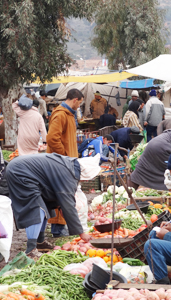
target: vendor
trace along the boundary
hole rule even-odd
[[[154,269],[154,276],[156,280],[156,284],[170,284],[170,281],[168,277],[167,265],[171,266],[171,223],[167,222],[162,222],[160,226],[160,230],[156,231],[152,230],[150,233],[150,240],[147,241],[145,245],[144,250],[148,264],[149,265],[152,273]],[[167,172],[170,176],[171,168],[171,154],[169,157],[168,166],[168,170],[165,171],[165,180],[164,182],[169,190],[171,189],[171,178],[167,178]]]
[[[139,159],[135,171],[131,175],[129,180],[128,185],[137,189],[139,185],[150,188],[160,190],[168,190],[164,182],[164,173],[166,168],[165,161],[167,161],[171,152],[171,130],[167,130],[151,140],[146,147]]]
[[[90,158],[80,159],[67,157],[55,153],[49,154],[45,153],[43,154],[39,154],[17,157],[8,164],[6,175],[9,188],[9,192],[12,202],[12,206],[17,227],[21,229],[25,228],[27,236],[27,246],[26,253],[29,257],[34,258],[39,257],[41,252],[46,252],[53,248],[51,244],[44,240],[44,233],[47,221],[55,208],[60,207],[66,221],[70,235],[80,235],[81,239],[87,242],[91,239],[90,235],[85,234],[81,225],[75,205],[75,194],[79,180],[93,179],[100,171],[99,163],[100,155]]]
[[[117,130],[111,132],[111,133],[112,138],[113,136],[114,142],[119,144],[119,147],[132,150],[134,146],[135,145],[132,145],[130,137],[130,134],[139,134],[140,132],[139,128],[135,126],[131,127],[121,128]],[[126,160],[127,158],[127,154],[124,150],[120,150],[120,149],[118,150],[121,156]]]
[[[83,142],[85,146],[84,150],[81,149],[84,149],[80,146],[78,150],[79,152],[80,154],[81,152],[82,157],[88,157],[92,156],[92,157],[99,153],[100,155],[100,164],[105,161],[110,161],[110,159],[108,157],[109,153],[109,149],[113,154],[114,152],[114,150],[111,146],[110,148],[110,144],[114,142],[113,138],[112,136],[107,134],[108,135],[98,137],[98,138],[90,140],[91,139],[88,139]],[[87,145],[86,143],[87,141]]]
[[[135,126],[139,128],[141,132],[142,130],[143,132],[143,129],[140,124],[138,119],[139,117],[138,110],[140,106],[140,103],[137,101],[133,101],[129,106],[128,110],[125,114],[123,120],[123,126],[126,127],[130,127]]]
[[[92,115],[95,122],[96,130],[100,129],[99,128],[99,122],[100,116],[104,114],[106,112],[107,108],[107,100],[103,98],[102,97],[99,91],[95,91],[97,92],[93,95],[95,95],[95,99],[92,100],[90,106],[90,111]]]

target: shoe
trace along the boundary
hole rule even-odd
[[[37,261],[43,254],[44,253],[39,252],[37,248],[34,249],[30,252],[27,254],[26,253],[27,256],[35,261]]]
[[[50,243],[47,241],[45,241],[41,243],[37,243],[37,250],[41,252],[47,252],[51,250],[53,250],[54,246]]]
[[[157,280],[155,284],[161,284],[166,285],[170,285],[170,281],[168,277],[169,276],[165,277],[159,280]]]

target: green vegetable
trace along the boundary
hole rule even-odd
[[[58,267],[62,269],[67,265],[73,263],[80,263],[86,260],[87,258],[87,257],[82,255],[81,253],[77,254],[72,251],[56,250],[49,254],[43,254],[37,262],[36,265],[49,265]]]
[[[12,152],[13,154],[13,151],[3,150],[2,151],[2,152],[4,160],[8,160],[7,161],[9,160],[9,156]]]
[[[131,258],[123,258],[123,263],[127,263],[128,264],[131,266],[143,266],[146,264],[141,261],[142,260]]]
[[[19,273],[13,276],[0,277],[0,284],[11,284],[15,282],[33,283],[42,286],[46,286],[50,288],[49,293],[51,293],[51,298],[55,300],[57,299],[64,300],[68,300],[72,299],[77,300],[88,300],[87,294],[82,285],[83,280],[84,279],[77,275],[73,275],[68,272],[62,270],[61,268],[66,265],[72,262],[73,263],[84,261],[87,258],[78,256],[77,257],[76,253],[69,251],[58,250],[50,254],[44,254],[34,266],[25,268]]]

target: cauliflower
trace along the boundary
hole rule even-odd
[[[100,195],[96,197],[92,200],[91,207],[94,208],[97,206],[95,205],[102,204],[103,200],[103,196],[101,195]]]
[[[125,192],[125,188],[123,186],[119,186],[121,187],[118,187],[118,194],[121,195]]]
[[[122,196],[125,198],[128,198],[128,193],[125,191]]]
[[[109,193],[105,192],[101,194],[103,195],[101,196],[108,195],[108,194]]]
[[[109,186],[107,190],[108,194],[113,194],[114,186],[115,185],[110,185],[112,186]],[[115,186],[115,194],[119,193],[118,192],[118,188],[119,190],[118,186]]]

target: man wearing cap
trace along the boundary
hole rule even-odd
[[[119,144],[119,147],[132,150],[134,146],[135,145],[132,145],[130,137],[130,134],[139,134],[140,132],[139,128],[135,126],[131,126],[133,127],[127,127],[121,128],[112,132],[111,133],[112,138],[113,136],[114,142]],[[120,149],[118,150],[120,154],[124,159],[125,161],[127,158],[127,153],[123,150]]]
[[[100,93],[99,91],[95,91],[97,92],[93,95],[95,95],[95,99],[93,99],[90,105],[90,111],[92,114],[93,118],[95,122],[96,130],[98,130],[100,125],[99,124],[99,120],[101,115],[102,115],[106,112],[107,108],[107,103],[106,99],[102,98]]]
[[[156,91],[153,89],[152,89],[149,94],[150,98],[147,102],[146,105],[146,116],[144,125],[148,127],[146,127],[147,133],[147,142],[149,142],[152,138],[152,136],[155,137],[157,136],[157,127],[160,122],[165,118],[165,112],[163,103],[156,97]]]
[[[129,105],[134,101],[136,101],[138,99],[139,95],[138,91],[137,90],[133,90],[131,94],[131,98],[132,97],[130,101],[129,100]]]

